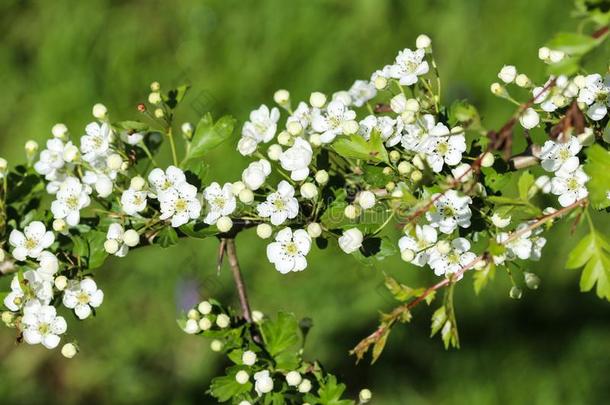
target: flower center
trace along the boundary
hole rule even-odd
[[[223,198],[219,196],[215,197],[213,201],[213,205],[214,205],[220,208],[223,208],[225,204],[225,202],[224,198]]]
[[[294,256],[294,255],[298,254],[299,251],[297,246],[294,242],[290,242],[285,245],[285,250],[288,255]]]
[[[66,199],[66,204],[70,209],[74,210],[78,209],[79,201],[78,197],[74,196],[70,196],[70,197]]]
[[[446,206],[442,208],[442,215],[445,217],[453,217],[455,214],[455,212],[453,208],[449,206]]]
[[[185,199],[181,198],[180,198],[176,201],[175,206],[176,211],[185,211],[187,208],[187,203]]]
[[[37,247],[38,244],[36,240],[32,239],[27,239],[25,243],[25,245],[26,249],[31,250]]]
[[[276,209],[278,210],[282,210],[285,208],[285,204],[283,200],[278,198],[279,199],[274,200],[273,204]]]
[[[562,148],[559,152],[558,156],[560,160],[564,161],[570,158],[571,157],[570,153],[566,148]]]
[[[447,142],[446,141],[442,141],[438,143],[437,147],[437,151],[440,155],[444,155],[448,152],[449,148],[449,146]]]
[[[38,330],[41,335],[45,335],[49,333],[50,331],[50,325],[47,323],[40,323],[38,326]]]
[[[77,295],[77,299],[80,304],[88,304],[90,299],[88,294],[82,291]]]
[[[569,179],[567,183],[567,188],[570,190],[576,190],[578,187],[579,189],[579,184],[577,180],[573,177]]]

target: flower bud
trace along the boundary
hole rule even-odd
[[[367,403],[371,400],[372,396],[372,392],[368,389],[362,389],[359,394],[359,400],[362,404]]]
[[[193,134],[194,128],[192,124],[188,122],[186,122],[181,125],[181,131],[186,138],[189,139],[191,138]]]
[[[492,223],[497,227],[499,228],[503,228],[509,225],[511,221],[511,216],[504,218],[499,215],[500,214],[494,213],[491,218]]]
[[[200,331],[197,320],[191,319],[187,319],[186,324],[185,322],[184,332],[188,334],[195,334],[199,332]]]
[[[298,391],[301,393],[307,393],[311,390],[312,386],[312,385],[310,380],[305,378],[302,381],[298,386]]]
[[[353,120],[349,120],[342,123],[342,129],[344,134],[349,135],[355,134],[357,133],[359,129],[359,125],[357,121]]]
[[[249,375],[246,371],[242,370],[241,370],[236,373],[235,378],[238,384],[242,385],[247,383],[249,380]]]
[[[385,175],[391,175],[393,173],[393,169],[390,167],[388,166],[383,168],[382,173]]]
[[[217,227],[220,232],[225,233],[231,230],[233,223],[230,217],[226,216],[223,216],[218,219],[217,223]]]
[[[68,130],[65,124],[61,123],[58,123],[53,126],[51,130],[53,137],[63,140],[66,140],[68,136]]]
[[[300,134],[303,130],[303,128],[299,121],[291,121],[289,122],[288,122],[286,127],[289,134],[293,135],[291,136],[296,136]]]
[[[421,156],[419,155],[415,155],[417,156],[414,156],[411,162],[414,166],[420,170],[424,170],[425,166]]]
[[[73,358],[76,355],[78,351],[77,347],[72,343],[67,343],[62,346],[61,353],[63,356],[69,359]]]
[[[15,317],[13,313],[9,311],[4,311],[3,313],[2,311],[1,318],[2,322],[6,324],[8,326],[12,324],[14,320]]]
[[[415,113],[419,111],[420,109],[420,104],[418,100],[414,98],[411,98],[406,101],[406,112],[410,112]]]
[[[216,325],[220,328],[222,329],[226,328],[230,326],[230,319],[228,315],[224,314],[219,314],[216,319]]]
[[[377,90],[382,90],[386,88],[387,84],[387,80],[385,77],[381,76],[377,76],[374,80],[374,85]]]
[[[25,143],[25,149],[26,155],[28,159],[32,159],[36,154],[38,152],[39,146],[37,142],[33,140],[30,140]]]
[[[400,93],[392,98],[390,101],[390,107],[395,113],[400,114],[406,111],[407,104],[407,100],[404,94]]]
[[[280,89],[275,92],[273,97],[275,102],[279,105],[282,106],[287,106],[290,100],[290,95],[289,91],[284,89]]]
[[[489,152],[485,152],[482,158],[481,159],[481,166],[484,167],[489,167],[493,166],[494,162],[495,162],[495,158],[493,154]]]
[[[416,39],[416,46],[418,49],[422,49],[429,48],[431,45],[431,41],[430,37],[424,34],[420,34]]]
[[[328,182],[329,178],[328,172],[325,170],[318,170],[320,171],[316,172],[315,177],[316,182],[321,185],[325,185]]]
[[[500,84],[501,83],[494,82],[490,87],[491,93],[499,97],[506,97],[508,94],[505,87]]]
[[[368,209],[372,208],[375,204],[376,202],[376,198],[374,193],[370,191],[366,190],[359,193],[358,198],[357,200],[360,206],[364,209]]]
[[[252,313],[252,318],[253,322],[257,323],[261,322],[264,318],[264,314],[260,311],[256,310],[253,310]]]
[[[69,227],[64,219],[55,219],[53,222],[52,226],[54,230],[55,231],[59,233],[65,233]]]
[[[410,179],[414,182],[419,182],[423,177],[423,175],[421,171],[419,170],[413,170],[410,175]]]
[[[154,111],[154,116],[159,119],[163,118],[165,115],[165,114],[164,110],[160,108],[156,108]]]
[[[212,327],[212,323],[210,319],[206,317],[204,317],[200,319],[198,323],[199,328],[203,331],[207,331],[208,330]]]
[[[404,175],[405,175],[411,172],[413,169],[412,165],[409,162],[405,161],[401,161],[397,167],[399,174]]]
[[[580,89],[585,87],[586,85],[586,78],[582,75],[578,75],[574,77],[573,81],[576,86]]]
[[[524,274],[524,278],[526,285],[529,289],[535,290],[539,288],[540,283],[540,279],[536,274],[529,272],[525,272]]]
[[[192,309],[187,312],[187,317],[188,319],[192,319],[198,321],[200,318],[200,314],[196,309]]]
[[[112,170],[116,171],[120,170],[122,165],[123,161],[122,157],[118,154],[114,153],[110,155],[106,158],[106,163],[109,169]]]
[[[565,57],[565,53],[563,51],[555,50],[551,50],[549,54],[549,59],[551,63],[557,63],[561,61]]]
[[[278,142],[280,145],[289,146],[292,142],[292,136],[286,131],[282,131],[278,136],[277,138]]]
[[[511,83],[516,79],[517,73],[515,66],[511,65],[505,65],[501,70],[498,75],[498,79],[499,77],[503,82],[507,84]]]
[[[130,247],[134,247],[138,245],[140,240],[140,236],[139,236],[138,232],[132,229],[126,230],[123,236],[123,241],[126,245]]]
[[[62,291],[66,288],[68,283],[68,279],[65,276],[61,275],[57,277],[56,277],[54,281],[54,284],[57,290]]]
[[[237,196],[242,190],[246,189],[246,184],[242,181],[237,181],[231,184],[231,191],[233,195]]]
[[[156,81],[155,81],[151,83],[150,86],[151,91],[159,91],[161,87],[160,88],[160,83]]]
[[[395,162],[399,160],[401,156],[400,152],[399,152],[395,150],[391,150],[389,154],[390,161]]]
[[[256,229],[257,234],[261,239],[265,239],[269,238],[272,234],[272,228],[269,224],[263,223],[264,224],[259,224]]]
[[[538,113],[532,108],[527,108],[520,116],[519,120],[522,126],[527,129],[531,129],[538,126],[540,119]]]
[[[257,357],[256,353],[252,351],[248,350],[243,353],[242,358],[242,362],[243,364],[248,366],[252,366],[256,363]]]
[[[238,196],[238,197],[241,202],[245,204],[251,204],[254,200],[254,192],[249,189],[245,189],[241,191],[240,192]]]
[[[325,105],[326,101],[326,97],[323,93],[319,92],[314,92],[312,93],[311,93],[309,101],[312,106],[317,108],[321,108]]]
[[[401,254],[401,259],[406,262],[410,262],[414,259],[415,255],[415,251],[409,249],[405,249],[400,252]]]
[[[517,86],[524,88],[531,86],[531,81],[527,75],[523,74],[518,74],[516,78],[515,77],[515,82]]]
[[[70,144],[66,145],[63,152],[63,157],[64,161],[68,162],[72,162],[76,160],[80,152],[78,148],[74,145],[70,143]]]
[[[92,115],[97,119],[102,120],[106,118],[107,116],[107,110],[106,106],[100,103],[98,103],[93,106],[92,111]]]
[[[113,239],[109,239],[104,242],[104,247],[105,251],[109,254],[115,254],[119,249],[119,245],[117,241]]]
[[[306,182],[301,185],[300,190],[301,195],[306,199],[316,199],[318,195],[318,190],[316,186],[312,183],[310,182]]]
[[[199,303],[197,308],[200,313],[204,315],[210,314],[211,313],[213,308],[211,303],[208,301],[204,300]]]
[[[314,147],[318,147],[322,145],[322,143],[321,138],[319,134],[311,134],[309,140],[310,144]]]
[[[538,58],[541,60],[546,61],[550,56],[550,49],[547,47],[540,47],[538,51]]]
[[[130,184],[129,188],[136,191],[141,191],[144,187],[146,183],[145,179],[143,177],[139,176],[135,176],[130,180]]]
[[[212,341],[210,345],[212,351],[217,352],[223,351],[222,350],[224,346],[223,342],[217,339],[216,339]]]
[[[322,228],[320,224],[314,222],[307,225],[307,231],[308,235],[312,238],[316,238],[320,236],[322,232]]]
[[[393,191],[396,186],[396,185],[392,180],[385,185],[385,189],[388,191]]]
[[[240,138],[240,139],[238,143],[237,148],[240,154],[244,156],[248,156],[252,154],[256,151],[257,147],[257,142],[254,138],[247,136]]]
[[[513,286],[510,290],[509,294],[510,298],[515,299],[521,299],[522,295],[522,291],[519,287],[515,286]]]
[[[151,92],[148,97],[148,102],[151,104],[156,105],[160,104],[162,100],[159,92]]]
[[[268,149],[267,154],[270,160],[275,161],[279,160],[280,157],[283,152],[282,147],[278,144],[272,144]]]
[[[348,218],[349,219],[355,219],[359,214],[359,212],[358,208],[354,205],[349,205],[345,207],[344,212],[344,216]]]
[[[450,252],[451,250],[451,246],[449,242],[445,240],[442,240],[438,242],[437,241],[436,248],[440,254],[446,254]]]
[[[300,385],[302,381],[302,377],[298,371],[291,371],[286,374],[286,381],[289,386],[291,386],[295,387]]]

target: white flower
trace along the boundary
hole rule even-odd
[[[248,366],[252,366],[256,363],[257,357],[256,353],[252,351],[248,350],[242,354],[242,362],[243,364]]]
[[[97,308],[102,304],[104,296],[103,292],[98,288],[94,280],[90,278],[86,278],[78,282],[73,280],[64,292],[63,301],[64,306],[73,310],[79,319],[86,319],[91,313],[93,308]]]
[[[208,213],[204,219],[204,223],[212,225],[216,223],[221,216],[227,216],[233,213],[236,208],[236,200],[234,195],[232,192],[232,183],[225,183],[222,188],[218,183],[214,182],[204,189],[203,194],[208,206]]]
[[[433,145],[435,143],[428,144],[427,139],[431,136],[447,136],[450,132],[446,125],[440,123],[436,123],[434,116],[430,114],[424,114],[415,124],[409,124],[404,126],[403,134],[401,140],[401,144],[405,149],[416,152],[422,152],[424,147],[429,145]]]
[[[111,129],[107,122],[100,124],[93,122],[86,126],[86,135],[81,136],[81,144],[80,148],[83,155],[83,159],[88,162],[91,162],[101,157],[105,157],[109,150],[110,144]]]
[[[144,191],[138,191],[131,189],[127,189],[122,193],[121,200],[121,205],[124,212],[129,215],[134,215],[146,209],[147,203],[147,193]]]
[[[357,200],[359,205],[364,209],[368,209],[373,208],[376,202],[376,197],[374,193],[370,191],[366,190],[364,190],[358,194]]]
[[[336,100],[341,102],[342,103],[347,106],[352,106],[353,102],[352,96],[349,91],[339,91],[332,94],[332,101]]]
[[[361,107],[367,102],[375,97],[377,93],[375,86],[370,81],[356,80],[349,90],[348,92],[351,98],[353,105],[357,107]]]
[[[511,216],[508,216],[505,218],[501,216],[497,213],[494,213],[491,218],[491,220],[494,225],[495,226],[499,228],[504,228],[510,224],[511,220]]]
[[[40,153],[40,158],[34,165],[34,169],[40,174],[44,175],[47,180],[56,180],[58,175],[58,171],[64,167],[66,160],[64,157],[65,151],[71,149],[73,146],[71,141],[64,145],[63,140],[55,138],[47,141],[47,148]]]
[[[469,205],[471,202],[471,198],[467,196],[460,197],[457,191],[453,190],[449,190],[443,195],[436,194],[432,196],[435,210],[426,212],[426,217],[433,227],[438,227],[442,233],[449,234],[453,232],[458,226],[464,228],[470,227],[471,212]]]
[[[24,261],[27,257],[38,258],[43,250],[51,246],[56,238],[51,231],[47,231],[45,225],[39,221],[33,221],[24,228],[23,232],[14,229],[9,236],[9,242],[14,248],[12,254],[15,259],[19,261]]]
[[[187,223],[189,220],[199,218],[201,211],[201,204],[197,197],[197,188],[189,183],[184,182],[167,192],[163,193],[159,199],[160,203],[161,214],[160,219],[164,220],[171,217],[171,223],[172,227],[178,227]]]
[[[444,162],[450,166],[454,166],[460,163],[462,157],[462,153],[466,150],[466,144],[464,135],[460,134],[451,134],[446,126],[440,123],[435,126],[434,131],[435,135],[426,137],[425,141],[420,146],[421,150],[426,154],[426,159],[433,171],[438,173],[442,170]]]
[[[27,294],[22,288],[19,280],[19,276],[15,275],[12,280],[10,286],[11,290],[4,299],[4,305],[11,311],[16,312],[25,305],[30,305],[31,301],[38,301],[47,306],[53,297],[53,279],[49,280],[45,275],[37,270],[28,270],[23,273],[23,277],[24,281],[27,286]]]
[[[312,159],[313,153],[311,146],[307,141],[301,138],[296,138],[293,146],[289,148],[281,154],[279,158],[282,168],[291,172],[291,178],[296,181],[303,181],[309,174],[309,165]]]
[[[268,195],[266,201],[259,204],[257,206],[258,215],[264,218],[269,217],[272,224],[278,226],[287,220],[285,219],[294,219],[298,214],[299,209],[298,200],[294,196],[295,190],[287,181],[281,181],[278,185],[277,191]]]
[[[124,243],[124,230],[123,226],[117,223],[112,223],[109,227],[107,233],[107,241],[112,241],[116,242],[116,250],[113,254],[118,257],[125,257],[129,251],[129,247]]]
[[[560,143],[550,140],[546,141],[540,152],[541,164],[544,169],[548,171],[555,172],[559,170],[566,172],[571,172],[577,169],[579,165],[579,160],[576,155],[579,153],[582,147],[577,138],[571,136],[568,142]]]
[[[270,110],[267,106],[261,105],[259,109],[255,110],[250,113],[250,120],[245,123],[242,130],[242,136],[251,138],[258,143],[264,142],[266,143],[272,140],[275,135],[277,128],[277,122],[280,115],[279,110],[275,107]]]
[[[407,235],[400,238],[398,243],[399,249],[402,252],[407,249],[413,251],[415,254],[412,260],[410,260],[411,263],[421,267],[427,263],[429,258],[431,249],[437,241],[437,233],[435,229],[429,225],[422,225],[424,226],[417,225],[415,229],[415,237]]]
[[[452,274],[457,272],[472,262],[476,257],[475,253],[470,252],[470,242],[464,238],[456,238],[451,243],[451,247],[448,252],[442,252],[437,249],[433,249],[430,254],[429,264],[437,276]]]
[[[23,326],[23,337],[25,342],[29,344],[41,344],[48,349],[53,349],[60,343],[60,335],[66,332],[67,327],[64,317],[57,316],[55,307],[41,304],[37,301],[30,301],[25,307],[23,316],[21,322]]]
[[[311,122],[311,109],[308,104],[304,102],[300,102],[297,107],[293,112],[291,116],[287,120],[287,124],[294,122],[298,122],[304,130],[308,128]]]
[[[370,139],[371,133],[376,130],[380,135],[381,139],[385,141],[387,146],[390,147],[396,145],[399,141],[400,143],[401,135],[400,131],[396,131],[395,127],[396,121],[386,116],[378,117],[374,115],[369,115],[359,122],[359,128],[358,133],[366,139]]]
[[[415,84],[420,76],[428,73],[429,69],[427,61],[424,61],[425,53],[425,49],[420,49],[413,51],[407,48],[399,52],[394,63],[389,70],[389,72],[392,78],[399,79],[400,84],[409,86]]]
[[[297,371],[291,371],[286,374],[286,381],[289,386],[295,387],[299,385],[302,381],[302,377],[300,373]]]
[[[551,181],[551,192],[556,195],[559,195],[558,200],[561,206],[566,207],[588,196],[588,192],[584,184],[590,179],[580,167],[571,173],[560,171],[556,172],[556,176]]]
[[[610,93],[610,76],[603,80],[600,74],[592,74],[585,77],[585,84],[583,88],[581,88],[578,97],[578,101],[586,104],[589,106],[587,114],[592,120],[597,121],[605,117],[607,113],[607,108],[610,101],[609,97]]]
[[[551,192],[552,184],[551,180],[548,176],[544,175],[538,177],[535,181],[535,185],[543,194],[547,194]]]
[[[567,99],[571,99],[577,95],[579,90],[577,86],[565,76],[563,75],[556,77],[551,76],[549,79],[543,86],[535,87],[532,91],[535,103],[539,104],[541,109],[547,112],[552,112],[567,104]],[[555,80],[555,84],[551,86],[552,80]]]
[[[528,228],[529,224],[525,223],[521,223],[513,233],[519,234],[519,236],[509,241],[512,235],[508,233],[499,233],[496,237],[497,242],[506,247],[506,252],[503,259],[513,260],[517,258],[524,260],[530,259],[533,260],[539,260],[542,248],[546,243],[546,238],[536,236],[543,231],[540,229],[524,231]]]
[[[323,143],[329,143],[333,141],[337,135],[343,133],[343,123],[356,119],[356,113],[345,106],[342,102],[336,100],[329,103],[324,113],[318,109],[314,109],[312,116],[312,128],[321,134],[320,138]]]
[[[267,177],[271,172],[271,166],[269,162],[265,159],[261,159],[261,160],[250,163],[248,167],[242,172],[242,180],[248,189],[254,191],[260,188],[264,183]]]
[[[72,177],[68,177],[60,185],[56,195],[56,200],[51,203],[51,210],[55,219],[64,219],[69,226],[76,226],[80,221],[80,210],[90,205],[90,188],[82,184],[78,178]]]
[[[90,171],[86,171],[82,179],[83,183],[89,186],[93,186],[100,197],[105,198],[109,196],[112,193],[114,185],[111,178],[103,173],[99,173]]]
[[[144,133],[134,132],[128,132],[126,131],[121,133],[121,140],[126,143],[130,145],[136,145],[142,141],[144,137]]]
[[[243,136],[238,142],[237,149],[242,156],[248,156],[254,153],[257,149],[258,143],[255,139],[249,136]]]
[[[149,182],[151,185],[157,198],[161,199],[163,195],[171,190],[176,188],[181,184],[186,182],[186,177],[183,171],[175,166],[171,165],[164,172],[161,168],[156,168],[151,171],[148,177]]]
[[[273,381],[268,370],[263,370],[255,373],[253,377],[255,381],[255,390],[259,396],[260,396],[273,390]]]
[[[517,73],[515,66],[511,65],[505,65],[501,70],[498,75],[498,79],[499,78],[505,83],[511,83],[515,80]]]
[[[311,238],[306,231],[300,229],[293,231],[287,227],[279,231],[274,241],[267,246],[267,256],[269,261],[275,265],[277,271],[283,274],[293,271],[295,272],[304,270],[307,266],[306,256],[309,252],[311,247]]]
[[[339,237],[338,242],[340,247],[345,253],[350,254],[357,251],[361,247],[364,238],[362,232],[357,228],[351,228],[351,229],[344,231],[341,237]]]
[[[538,126],[540,119],[538,113],[532,108],[527,108],[521,115],[519,118],[520,123],[523,127],[527,129],[531,129]]]

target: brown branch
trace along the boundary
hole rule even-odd
[[[246,288],[241,272],[236,250],[235,241],[233,238],[224,239],[226,246],[226,253],[233,275],[238,294],[243,316],[247,322],[251,323],[252,319],[251,312],[247,295]]]

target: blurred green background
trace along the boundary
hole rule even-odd
[[[276,88],[290,88],[294,99],[305,99],[311,90],[332,91],[348,88],[355,79],[368,78],[373,70],[392,61],[397,51],[412,44],[421,32],[431,35],[445,86],[445,101],[466,97],[479,107],[489,127],[498,126],[513,108],[489,95],[489,86],[504,63],[512,64],[542,82],[544,66],[536,61],[537,50],[555,31],[576,27],[569,15],[572,5],[568,0],[456,1],[443,0],[399,1],[360,0],[350,1],[166,1],[70,0],[38,1],[1,0],[0,79],[0,154],[14,164],[24,160],[23,145],[27,139],[46,140],[54,122],[65,122],[76,137],[81,134],[95,102],[105,103],[114,119],[136,119],[135,105],[146,98],[149,83],[156,79],[166,88],[186,82],[194,85],[178,119],[195,121],[201,112],[232,113],[242,122],[252,108],[271,101]],[[382,269],[415,286],[432,281],[430,273],[406,266],[397,259],[381,262],[377,268],[367,268],[331,249],[310,254],[310,266],[304,273],[281,276],[261,254],[264,244],[251,233],[238,237],[238,249],[254,308],[271,314],[282,308],[314,319],[315,325],[308,339],[308,356],[318,358],[348,384],[353,395],[366,386],[373,390],[375,404],[589,404],[608,402],[610,371],[610,331],[608,303],[578,292],[578,272],[563,270],[564,259],[576,239],[564,225],[553,230],[543,261],[531,267],[544,280],[541,289],[515,301],[508,299],[509,281],[501,272],[480,297],[474,297],[470,279],[460,285],[456,302],[463,349],[445,352],[439,339],[428,339],[430,308],[418,308],[412,325],[397,328],[378,364],[356,366],[346,352],[376,326],[378,308],[388,310],[394,304],[383,288]],[[210,379],[224,368],[224,359],[209,350],[208,341],[181,333],[175,322],[178,311],[206,294],[236,304],[228,269],[215,276],[216,240],[186,242],[168,250],[138,250],[124,260],[110,260],[98,273],[98,283],[107,295],[96,319],[69,323],[69,330],[79,341],[83,351],[72,361],[39,347],[15,346],[13,331],[0,328],[0,403],[114,403],[214,403],[205,393]],[[245,166],[230,145],[210,156],[211,178],[234,180]]]

